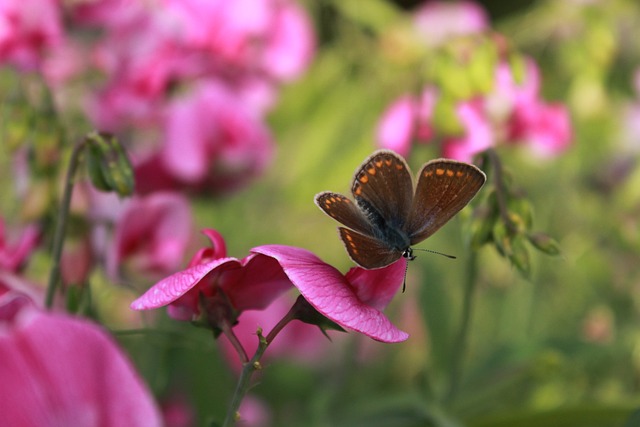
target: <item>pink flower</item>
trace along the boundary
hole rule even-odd
[[[160,415],[145,385],[112,339],[103,330],[92,323],[75,317],[43,311],[37,308],[27,299],[15,292],[0,294],[0,375],[0,411],[4,424],[27,427],[74,425],[91,426],[161,426]]]
[[[355,266],[345,276],[329,264],[325,263],[312,253],[303,249],[278,245],[267,245],[254,248],[251,252],[271,257],[276,260],[303,297],[321,314],[345,328],[356,331],[382,342],[399,342],[407,339],[408,335],[395,327],[382,312],[402,284],[406,263],[404,259],[384,268],[373,270],[366,270]]]
[[[118,277],[119,273],[125,271],[157,277],[175,272],[182,265],[184,254],[192,238],[192,221],[190,208],[187,200],[179,194],[167,193],[155,193],[148,196],[134,198],[130,200],[117,222],[114,237],[107,256],[107,271],[114,277]]]
[[[469,1],[428,1],[415,12],[415,23],[419,33],[424,41],[429,45],[434,46],[441,44],[449,39],[459,36],[478,33],[484,31],[488,28],[488,18],[484,9],[476,3]]]
[[[237,423],[238,427],[267,427],[271,425],[271,418],[272,418],[270,409],[263,400],[251,395],[247,395],[242,402],[239,409],[240,418]]]
[[[28,258],[35,251],[39,238],[39,233],[38,228],[34,225],[28,226],[22,230],[12,230],[11,234],[6,232],[6,225],[4,219],[0,218],[0,270],[12,272],[17,272],[21,270]]]
[[[203,231],[212,240],[212,247],[200,250],[193,258],[188,269],[174,274],[160,281],[130,305],[133,309],[138,310],[157,308],[169,305],[169,316],[179,320],[195,320],[202,314],[207,315],[214,312],[223,318],[209,319],[211,327],[216,327],[222,319],[234,325],[238,314],[245,310],[261,310],[268,306],[275,298],[291,287],[291,283],[276,261],[268,257],[257,254],[251,254],[241,260],[226,256],[226,248],[222,236],[214,230]],[[209,312],[203,313],[203,299]]]
[[[478,100],[475,101],[465,102],[460,103],[456,109],[458,117],[464,129],[462,136],[446,138],[443,147],[443,153],[445,157],[467,162],[472,162],[474,155],[479,153],[494,145],[495,139],[491,124],[484,113],[481,102]]]
[[[304,249],[277,245],[267,245],[254,248],[249,256],[241,260],[226,257],[221,235],[211,229],[206,231],[214,244],[213,248],[203,250],[194,257],[190,267],[159,282],[130,305],[135,310],[151,309],[169,305],[169,315],[179,320],[191,320],[200,316],[203,307],[208,310],[207,314],[222,314],[227,321],[233,324],[240,313],[246,310],[263,310],[278,296],[293,284],[309,304],[321,314],[343,327],[361,333],[379,341],[388,342],[406,341],[408,335],[396,328],[382,312],[402,283],[406,263],[402,260],[382,269],[367,270],[357,267],[352,269],[345,275]]]
[[[542,157],[550,157],[558,155],[568,148],[572,139],[572,130],[570,118],[566,106],[559,104],[550,104],[539,102],[529,105],[528,109],[520,109],[516,110],[512,119],[509,140],[521,143],[527,146],[536,154]]]
[[[406,157],[409,153],[413,142],[429,142],[434,136],[434,131],[431,122],[433,111],[437,96],[434,88],[427,87],[423,92],[420,101],[407,95],[400,98],[388,107],[378,125],[377,133],[378,147],[390,149]]]
[[[60,6],[56,0],[2,0],[0,4],[0,64],[7,62],[16,66],[20,69],[29,71],[38,69],[44,56],[49,49],[53,48],[61,41],[63,34],[61,19]]]
[[[259,117],[252,111],[227,87],[215,81],[210,81],[195,88],[187,95],[175,100],[168,106],[165,133],[166,137],[161,153],[162,167],[178,181],[191,186],[200,187],[204,186],[214,191],[229,191],[246,184],[248,180],[262,173],[272,158],[273,146],[269,132]]]

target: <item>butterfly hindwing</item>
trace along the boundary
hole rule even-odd
[[[329,192],[323,192],[316,195],[315,200],[316,204],[328,215],[337,221],[352,229],[364,234],[368,235],[372,234],[371,226],[366,217],[354,202],[341,194]]]
[[[411,173],[404,159],[392,151],[386,150],[378,150],[365,160],[355,174],[352,185],[352,193],[356,201],[363,210],[369,221],[374,223],[374,227],[387,223],[399,228],[405,225],[411,208],[413,196],[413,186]]]
[[[359,265],[367,269],[380,268],[388,265],[396,261],[402,256],[402,252],[390,249],[378,240],[349,229],[343,227],[339,227],[340,236],[344,244],[351,259]]]
[[[475,166],[465,163],[444,159],[438,159],[426,163],[419,173],[417,186],[406,229],[412,244],[417,244],[430,236],[446,223],[472,200],[486,180],[485,174]]]

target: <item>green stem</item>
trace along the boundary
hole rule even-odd
[[[234,392],[234,394],[222,427],[231,427],[239,417],[238,410],[243,399],[249,389],[251,377],[252,377],[254,372],[262,368],[260,361],[269,344],[262,334],[260,328],[257,332],[259,343],[257,350],[251,360],[243,364],[243,368]]]
[[[246,395],[250,387],[250,381],[255,371],[263,369],[260,360],[267,348],[280,331],[297,315],[295,304],[291,309],[278,323],[270,332],[265,339],[262,333],[262,329],[258,329],[257,334],[259,341],[258,347],[251,360],[243,364],[243,368],[237,384],[224,422],[222,427],[231,427],[239,417],[239,408],[242,401]]]
[[[69,163],[65,178],[63,198],[59,206],[54,235],[52,251],[53,264],[50,272],[46,296],[45,305],[48,309],[52,307],[53,301],[59,281],[60,273],[60,264],[66,228],[72,196],[74,181],[74,177],[80,162],[78,161],[86,143],[85,138],[74,146]]]
[[[448,401],[453,400],[457,393],[460,383],[464,355],[467,348],[470,327],[470,323],[473,306],[473,297],[476,286],[477,264],[477,252],[471,251],[467,269],[466,281],[464,291],[464,295],[460,328],[453,345],[452,360],[450,370],[450,383],[448,392],[445,398]]]

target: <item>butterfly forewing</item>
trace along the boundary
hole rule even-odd
[[[343,242],[351,259],[359,265],[367,269],[381,268],[390,264],[396,261],[402,256],[402,252],[391,250],[379,240],[339,226],[340,235]]]
[[[411,211],[406,230],[411,240],[411,244],[417,244],[433,234],[470,202],[485,182],[486,176],[481,170],[472,165],[451,160],[439,159],[425,163],[418,176],[418,181]]]
[[[337,221],[352,229],[368,235],[372,234],[371,226],[362,212],[355,203],[346,197],[340,194],[329,192],[323,192],[316,195],[315,200],[316,204],[328,215]]]
[[[379,150],[365,160],[354,176],[352,187],[352,193],[367,217],[375,222],[379,221],[380,217],[388,224],[398,227],[403,227],[409,215],[413,197],[413,186],[411,173],[404,159],[392,151],[384,150]],[[372,208],[377,212],[369,212]]]

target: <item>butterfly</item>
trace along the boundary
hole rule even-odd
[[[341,194],[323,191],[315,196],[315,204],[328,215],[345,226],[337,229],[351,259],[365,269],[374,269],[386,266],[403,257],[411,260],[415,258],[412,247],[431,236],[472,200],[486,181],[486,175],[474,165],[447,159],[431,160],[423,165],[417,177],[417,184],[414,189],[412,174],[406,162],[401,156],[390,150],[378,150],[365,160],[355,173],[351,188],[354,201]]]

